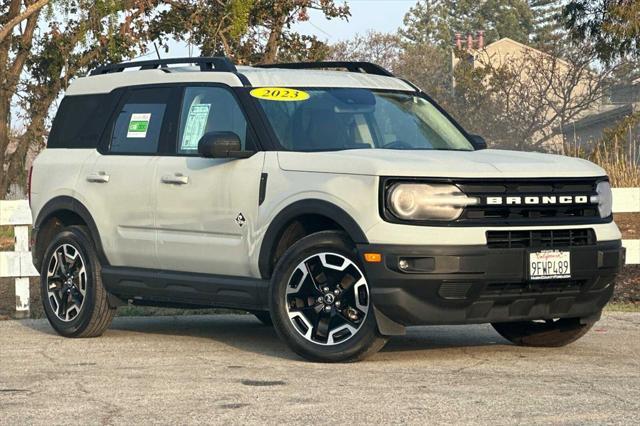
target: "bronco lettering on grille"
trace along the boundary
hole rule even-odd
[[[486,205],[547,205],[564,204],[562,205],[571,204],[585,204],[589,203],[589,197],[585,195],[571,195],[557,196],[514,196],[502,197],[498,196],[486,197]]]

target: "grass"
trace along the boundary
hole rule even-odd
[[[5,238],[13,238],[14,236],[13,230],[13,226],[0,226],[0,239]]]
[[[608,144],[601,141],[589,147],[584,147],[573,144],[567,144],[565,147],[565,154],[589,160],[597,164],[607,172],[613,187],[621,188],[640,187],[640,143],[636,140],[625,143],[615,136]]]
[[[11,250],[13,246],[14,242],[14,232],[12,226],[0,226],[0,251],[4,251]]]
[[[640,304],[634,303],[610,303],[605,306],[605,311],[612,312],[640,312]]]

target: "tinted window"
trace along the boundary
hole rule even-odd
[[[277,99],[258,99],[283,148],[296,151],[325,151],[351,149],[454,150],[473,150],[472,146],[463,133],[428,100],[412,93],[400,92],[376,91],[367,89],[330,88],[324,89],[306,90],[308,97],[288,102],[283,102]]]
[[[47,144],[47,148],[96,148],[107,121],[117,99],[116,93],[104,94],[73,96],[67,96],[62,101],[53,122]]]
[[[205,133],[223,131],[236,133],[240,139],[243,149],[254,149],[246,119],[233,94],[227,89],[216,87],[189,87],[185,89],[180,118],[180,128],[178,134],[178,153],[185,154],[197,153],[198,142]]]
[[[133,89],[126,94],[116,118],[111,136],[110,151],[114,153],[128,153],[132,154],[145,153],[157,153],[163,129],[163,125],[171,92],[171,88],[154,88],[152,89]]]

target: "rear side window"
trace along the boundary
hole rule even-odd
[[[68,96],[63,99],[53,122],[47,144],[47,148],[96,148],[111,112],[113,105],[117,102],[115,94],[96,94],[94,95]]]
[[[117,113],[110,141],[110,152],[124,154],[152,154],[157,153],[160,142],[168,104],[172,90],[168,88],[154,88],[152,89],[132,89],[125,96]]]

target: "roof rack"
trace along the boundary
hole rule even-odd
[[[110,64],[98,67],[92,70],[89,75],[93,76],[121,72],[127,68],[138,68],[141,70],[161,68],[168,68],[167,65],[174,64],[194,64],[199,65],[201,71],[207,71],[228,72],[237,73],[237,69],[231,60],[226,57],[222,56],[220,57],[194,57],[176,58],[153,60],[129,62]]]
[[[370,74],[393,77],[394,75],[384,68],[376,64],[368,62],[352,61],[320,61],[318,62],[308,62],[286,63],[265,64],[255,65],[255,67],[262,68],[270,68],[303,69],[345,69],[349,72],[353,72]]]

